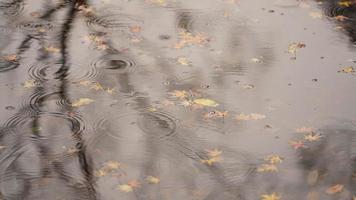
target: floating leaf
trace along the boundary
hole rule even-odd
[[[71,106],[75,107],[79,107],[81,106],[90,104],[91,103],[95,101],[89,98],[81,98],[79,99],[71,104],[73,105]]]
[[[257,172],[277,172],[278,170],[277,166],[273,164],[265,164],[261,165],[261,166],[257,168]]]
[[[269,162],[271,164],[279,164],[283,162],[284,158],[281,157],[277,155],[271,155],[267,156],[264,160]]]
[[[160,179],[156,177],[152,176],[149,176],[145,179],[149,182],[147,183],[154,184],[158,184],[160,181]]]
[[[220,112],[222,111],[213,110],[215,111],[211,111],[203,115],[203,118],[206,119],[213,119],[224,118],[228,115],[228,111]]]
[[[183,57],[179,57],[177,61],[179,64],[186,66],[190,65],[190,62],[187,58]]]
[[[125,184],[121,184],[123,185],[119,185],[118,188],[120,190],[124,192],[128,193],[133,191],[133,187],[129,186],[131,185]]]
[[[35,80],[29,80],[25,81],[25,83],[23,85],[23,87],[27,88],[31,88],[36,86],[36,84]]]
[[[194,102],[195,103],[203,106],[216,107],[219,105],[218,103],[214,101],[215,100],[200,98],[202,99],[195,99]]]
[[[184,90],[173,90],[175,91],[168,93],[173,97],[183,99],[187,97],[188,97],[188,92]]]
[[[6,55],[2,58],[6,61],[11,62],[17,61],[19,57],[15,54],[8,54],[10,55]]]
[[[301,148],[305,148],[306,147],[303,141],[289,141],[289,144],[296,150],[300,149]]]
[[[271,194],[267,194],[261,195],[261,200],[280,200],[281,198],[282,197],[278,194],[274,192]]]
[[[322,134],[310,133],[306,135],[304,135],[304,140],[308,141],[309,142],[315,142],[319,140],[324,136],[320,135]]]
[[[206,36],[201,33],[193,34],[189,32],[185,31],[181,31],[179,34],[180,39],[178,43],[175,46],[176,49],[179,49],[185,46],[186,45],[204,45],[208,43],[209,41],[209,40]]]
[[[297,128],[295,131],[298,133],[311,133],[315,131],[315,129],[311,127],[300,127],[302,128]]]
[[[337,72],[350,73],[354,73],[355,71],[353,67],[349,66],[345,67],[341,70]]]
[[[115,161],[110,161],[106,162],[104,167],[109,170],[116,170],[120,168],[121,166],[121,164],[119,162]]]
[[[134,25],[136,26],[130,26],[130,28],[129,28],[131,33],[140,33],[142,30],[141,26]]]
[[[265,115],[261,114],[254,113],[248,114],[240,113],[242,114],[240,114],[237,116],[236,117],[237,120],[242,121],[257,120],[265,119],[266,117]]]
[[[59,53],[60,51],[60,49],[56,47],[52,46],[48,46],[50,47],[46,47],[44,48],[46,52],[53,53]]]
[[[208,156],[213,157],[219,157],[222,153],[223,152],[217,149],[212,149],[214,150],[206,150],[206,151],[208,154]]]
[[[345,7],[349,7],[353,5],[354,3],[354,1],[350,0],[342,0],[338,2],[338,5]]]
[[[342,15],[339,15],[334,17],[332,18],[338,21],[341,21],[342,22],[349,19],[348,17]]]
[[[201,160],[201,162],[210,166],[214,164],[215,163],[220,162],[220,158],[218,157],[213,157],[209,159],[205,159]]]
[[[307,46],[303,43],[299,43],[301,42],[297,43],[291,43],[288,47],[288,52],[291,54],[295,55],[297,53],[298,49],[304,48]]]
[[[329,187],[326,191],[327,194],[334,194],[339,193],[343,191],[344,185],[340,184],[336,184],[336,185]]]
[[[323,17],[323,14],[320,12],[310,12],[309,14],[312,18],[317,19],[319,19]]]

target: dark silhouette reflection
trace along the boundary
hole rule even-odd
[[[314,145],[310,145],[310,147],[300,152],[300,158],[301,156],[300,164],[305,171],[305,179],[310,188],[309,190],[318,194],[320,199],[328,199],[332,197],[325,193],[325,189],[335,185],[340,184],[344,186],[344,190],[338,195],[338,199],[352,199],[352,195],[354,195],[356,191],[355,175],[356,171],[356,131],[344,129],[326,129],[320,130],[325,136],[321,141]]]
[[[68,42],[71,35],[72,24],[75,19],[77,11],[77,6],[84,5],[86,1],[72,1],[68,2],[64,2],[58,6],[45,12],[39,19],[44,20],[51,21],[51,16],[57,11],[67,8],[68,12],[61,27],[59,35],[60,51],[61,56],[57,65],[48,53],[40,52],[37,65],[42,62],[48,62],[47,66],[41,70],[53,71],[53,74],[41,73],[34,81],[35,85],[31,100],[13,117],[9,119],[1,130],[1,141],[7,145],[6,151],[2,153],[0,162],[1,170],[0,176],[1,196],[5,199],[52,199],[54,194],[60,199],[97,199],[92,176],[92,171],[90,158],[86,151],[86,147],[82,138],[83,130],[81,129],[82,123],[76,112],[72,110],[71,102],[69,101],[67,89],[68,81],[66,77],[71,65],[68,61]],[[27,34],[20,45],[16,54],[20,56],[32,47],[30,41],[34,38],[32,34]],[[72,138],[71,143],[62,143],[63,146],[74,144],[64,152],[56,147],[62,141],[55,139],[59,137],[66,138]],[[63,104],[58,104],[60,112],[51,110],[44,106],[52,99],[57,99],[58,102],[66,102]],[[62,130],[58,130],[58,126],[55,122],[62,124]],[[71,134],[62,132],[68,129]],[[54,83],[56,87],[47,87]],[[46,77],[48,75],[52,75],[53,79]],[[36,40],[41,40],[43,37],[37,37]],[[16,67],[20,66],[20,59]],[[58,70],[54,70],[58,66]]]
[[[337,20],[337,24],[341,26],[342,30],[346,30],[344,31],[349,35],[351,42],[355,44],[356,42],[356,1],[352,0],[351,1],[329,0],[325,0],[321,1],[319,0],[317,1],[321,3],[321,6],[327,16],[332,17],[336,22]],[[339,2],[344,2],[347,4],[342,4]]]

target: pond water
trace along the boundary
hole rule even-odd
[[[356,0],[350,0],[189,0],[0,0],[0,123],[0,199],[8,200],[29,199],[73,200],[89,199],[118,200],[134,199],[151,200],[220,200],[254,199],[268,200],[301,199],[316,200],[321,199],[356,200]]]

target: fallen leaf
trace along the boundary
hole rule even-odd
[[[184,90],[173,90],[175,91],[168,93],[173,97],[183,99],[187,97],[188,97],[188,92]]]
[[[221,155],[222,153],[223,152],[217,149],[212,149],[214,150],[206,150],[206,151],[208,154],[208,156],[213,157],[217,157]]]
[[[220,158],[218,157],[213,157],[209,159],[202,159],[201,162],[210,166],[214,164],[215,163],[220,162]]]
[[[314,186],[318,180],[319,174],[318,170],[313,170],[308,173],[307,182],[310,186]]]
[[[179,31],[179,36],[180,40],[179,41],[175,46],[176,49],[179,49],[185,46],[186,45],[204,45],[208,43],[209,41],[209,40],[206,36],[201,33],[193,34],[189,32],[185,31],[181,31],[180,33]]]
[[[349,7],[353,5],[354,3],[354,1],[348,0],[342,0],[338,2],[338,5],[345,7]]]
[[[179,57],[177,61],[179,64],[186,66],[190,65],[190,62],[187,58],[183,57]]]
[[[254,113],[248,114],[247,115],[243,113],[239,114],[236,118],[237,120],[242,121],[257,120],[265,119],[266,117],[266,116],[262,114],[258,114]]]
[[[308,141],[309,142],[315,142],[319,140],[324,136],[320,135],[322,134],[310,133],[306,135],[304,135],[304,140]]]
[[[136,180],[132,180],[130,181],[126,184],[132,187],[132,188],[136,188],[140,186],[140,183]]]
[[[129,186],[131,185],[125,184],[121,184],[123,185],[119,185],[118,188],[120,190],[124,192],[128,193],[133,191],[133,187]]]
[[[339,15],[334,17],[332,18],[338,21],[341,21],[342,22],[349,19],[348,17],[342,15]]]
[[[323,17],[323,14],[320,12],[310,12],[309,14],[312,18],[317,19],[319,19]]]
[[[334,194],[339,193],[343,191],[344,185],[340,184],[336,184],[336,185],[329,187],[326,191],[327,194]]]
[[[154,184],[158,184],[160,181],[160,179],[156,177],[152,176],[149,176],[145,179],[149,182],[147,183]]]
[[[10,55],[5,55],[3,58],[4,60],[9,62],[13,62],[18,60],[18,56],[15,54],[8,54]]]
[[[304,48],[307,46],[303,43],[299,43],[301,42],[297,43],[291,43],[288,47],[288,52],[291,54],[295,55],[297,53],[298,49]]]
[[[269,162],[271,164],[279,164],[283,162],[284,158],[281,157],[277,155],[271,155],[267,156],[264,160]]]
[[[252,57],[251,62],[261,64],[263,63],[263,60],[260,58],[253,58]]]
[[[23,87],[27,88],[31,88],[36,86],[36,84],[35,80],[28,80],[24,82]]]
[[[103,177],[107,175],[107,173],[104,169],[101,169],[94,171],[94,176],[99,177]]]
[[[89,98],[81,98],[79,99],[71,104],[73,105],[71,106],[75,107],[79,107],[81,106],[90,104],[91,103],[95,101]]]
[[[280,200],[281,198],[282,197],[278,194],[274,192],[271,194],[267,194],[261,195],[261,200]]]
[[[349,66],[345,67],[341,70],[337,72],[350,73],[354,73],[355,71],[353,67]]]
[[[213,119],[224,118],[228,115],[228,111],[220,112],[222,111],[213,110],[215,111],[211,111],[203,115],[203,118],[206,119]]]
[[[130,26],[130,28],[129,28],[131,33],[140,33],[142,30],[141,26],[134,25],[136,26]]]
[[[257,172],[277,172],[278,170],[277,166],[273,164],[265,164],[261,165],[261,166],[257,168]]]
[[[113,94],[114,93],[114,89],[112,88],[107,88],[106,92],[109,94]]]
[[[289,141],[289,144],[296,150],[300,149],[301,148],[305,148],[306,147],[303,141]]]
[[[50,47],[46,47],[44,48],[46,52],[53,53],[59,53],[60,51],[60,49],[56,47],[52,46],[48,46]]]
[[[193,102],[196,104],[200,104],[198,105],[213,107],[217,107],[219,104],[213,100],[209,99],[205,99],[201,98],[202,99],[195,99]]]
[[[315,131],[315,129],[311,127],[300,127],[302,128],[297,128],[295,131],[298,133],[311,133]]]
[[[119,162],[115,161],[110,161],[106,162],[104,167],[109,170],[116,170],[120,168],[121,166],[121,164]]]
[[[104,89],[101,85],[100,83],[96,82],[95,83],[94,82],[90,88],[91,89],[93,89],[97,91],[100,90],[104,90]]]

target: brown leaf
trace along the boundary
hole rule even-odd
[[[329,187],[326,191],[327,194],[334,194],[339,193],[343,191],[344,185],[340,184],[336,184],[336,185]]]

